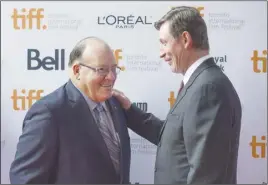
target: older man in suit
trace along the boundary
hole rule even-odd
[[[33,105],[27,113],[23,122],[23,132],[19,139],[15,159],[11,166],[10,173],[10,180],[12,184],[24,184],[28,183],[39,184],[65,184],[69,183],[78,184],[129,184],[130,158],[130,140],[126,124],[125,115],[118,101],[112,97],[112,89],[118,73],[120,69],[116,64],[113,54],[109,46],[99,38],[90,37],[82,40],[76,45],[70,55],[69,68],[70,80],[65,84]]]
[[[209,45],[206,24],[195,8],[182,6],[172,9],[157,22],[155,23],[155,27],[159,32],[161,45],[160,56],[170,65],[172,72],[184,74],[181,87],[175,103],[169,112],[165,121],[160,120],[152,114],[143,112],[132,104],[128,98],[120,91],[114,90],[114,94],[118,99],[126,110],[128,125],[133,131],[157,145],[157,152],[155,166],[155,176],[154,183],[159,184],[232,184],[236,183],[237,169],[237,161],[241,120],[241,106],[239,98],[232,84],[228,78],[215,63],[212,57],[209,56]]]

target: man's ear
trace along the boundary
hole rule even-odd
[[[185,31],[182,33],[182,41],[185,49],[190,49],[192,47],[193,41],[191,36],[189,32]]]
[[[77,79],[79,79],[80,73],[80,69],[81,69],[79,64],[78,63],[74,63],[72,66],[72,70],[73,74],[76,78]]]

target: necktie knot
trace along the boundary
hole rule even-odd
[[[180,85],[179,94],[181,92],[184,86],[184,82],[182,81]]]
[[[95,108],[98,112],[104,112],[104,108],[99,102]]]

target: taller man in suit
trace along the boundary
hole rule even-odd
[[[241,120],[241,106],[239,98],[232,84],[228,78],[215,63],[212,57],[209,56],[209,44],[206,25],[199,13],[194,7],[175,7],[154,24],[159,33],[161,46],[160,55],[170,66],[172,72],[183,74],[183,79],[181,87],[175,103],[169,112],[165,121],[161,121],[152,114],[143,112],[132,104],[131,105],[130,101],[122,92],[115,90],[114,94],[118,99],[126,110],[127,121],[128,127],[141,136],[149,140],[157,146],[157,151],[155,167],[155,176],[154,183],[159,184],[219,184],[221,183],[232,184],[236,183],[237,169],[237,161]]]
[[[19,139],[15,159],[11,166],[10,173],[10,180],[12,184],[24,184],[28,183],[39,184],[67,184],[71,183],[76,184],[124,184],[129,183],[130,159],[130,140],[126,124],[126,119],[122,108],[117,100],[111,96],[113,86],[120,68],[116,64],[114,56],[109,46],[102,40],[94,37],[90,37],[82,40],[76,45],[70,55],[69,68],[70,80],[65,84],[33,105],[27,113],[23,122],[23,132]]]

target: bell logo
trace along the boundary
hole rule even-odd
[[[170,91],[170,95],[168,99],[168,102],[170,103],[170,107],[171,109],[174,104],[176,100],[175,96],[174,95],[174,91]]]
[[[123,66],[119,66],[119,62],[123,59],[122,53],[122,49],[114,49],[116,50],[111,50],[113,51],[116,62],[116,63],[121,69],[123,72],[125,69],[125,67]]]
[[[30,70],[38,70],[41,68],[42,68],[47,71],[56,70],[54,71],[60,70],[64,70],[65,68],[65,49],[54,49],[54,55],[42,57],[40,55],[40,51],[37,49],[28,49],[27,52],[27,69]]]
[[[29,9],[23,8],[20,10],[14,8],[13,11],[13,13],[11,17],[13,20],[13,28],[16,30],[31,30],[34,28],[39,29],[37,30],[43,29],[43,30],[47,29],[47,27],[46,25],[42,25],[41,21],[44,19],[44,9],[42,8],[31,8]],[[34,24],[35,26],[32,25]]]
[[[203,14],[204,8],[203,6],[199,6],[197,7],[193,7],[196,8],[198,10],[201,17],[204,17],[204,12]],[[175,6],[170,6],[170,10],[172,8],[175,8]]]
[[[41,98],[41,94],[45,91],[41,90],[34,90],[32,89],[27,91],[24,89],[23,88],[20,92],[21,95],[18,95],[19,90],[14,89],[11,98],[13,101],[13,109],[16,110],[16,111],[29,109],[32,105],[34,100],[36,101],[40,99]]]
[[[256,73],[266,73],[267,71],[267,50],[263,50],[262,53],[263,56],[260,57],[258,51],[256,50],[253,51],[253,57],[252,55],[251,59],[253,63],[253,71]]]

